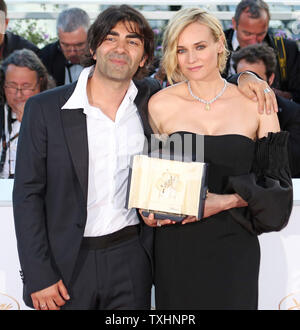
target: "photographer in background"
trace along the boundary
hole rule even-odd
[[[13,51],[2,63],[0,71],[0,158],[0,178],[14,178],[16,154],[19,132],[24,110],[25,104],[28,98],[39,93],[49,88],[55,87],[55,83],[48,73],[45,67],[35,53],[27,49]]]
[[[59,15],[57,21],[57,31],[58,39],[56,42],[46,45],[41,51],[40,56],[49,73],[53,76],[58,86],[71,83],[77,80],[83,68],[80,63],[87,51],[87,34],[90,24],[90,19],[85,11],[79,8],[72,8],[62,11]]]
[[[300,57],[298,47],[295,41],[280,37],[274,36],[268,32],[269,27],[270,15],[268,4],[264,1],[260,0],[243,0],[237,5],[234,17],[232,19],[233,29],[224,30],[229,50],[233,54],[240,49],[250,45],[264,43],[271,47],[274,51],[277,57],[277,64],[275,70],[275,75],[273,85],[273,89],[276,94],[288,99],[292,99],[296,102],[300,103],[300,68],[299,61]],[[231,58],[227,61],[225,76],[236,73],[235,72]]]

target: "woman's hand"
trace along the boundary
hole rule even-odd
[[[185,223],[190,223],[198,221],[200,219],[198,219],[194,216],[188,216],[182,221],[182,225],[187,224]]]
[[[166,225],[175,224],[176,222],[169,219],[162,220],[158,220],[154,218],[154,214],[152,213],[150,213],[148,217],[143,216],[142,211],[144,211],[140,209],[139,212],[143,220],[148,226],[153,227],[160,227]]]
[[[220,194],[208,193],[205,201],[204,212],[203,218],[206,218],[223,211],[228,209],[240,207],[244,207],[248,206],[248,203],[241,198],[238,194]]]
[[[244,200],[237,194],[216,194],[208,192],[205,202],[203,218],[209,217],[213,215],[232,208],[245,207],[249,204]],[[142,210],[138,210],[141,216],[146,224],[151,227],[160,227],[166,225],[170,225],[178,222],[168,219],[162,220],[158,220],[154,218],[154,214],[150,213],[148,217],[143,216]],[[195,222],[199,220],[194,216],[188,216],[180,223],[183,225],[189,223]]]

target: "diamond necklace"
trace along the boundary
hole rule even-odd
[[[212,99],[208,101],[207,101],[193,94],[190,84],[190,81],[187,81],[188,90],[190,94],[192,97],[200,102],[205,104],[205,110],[210,110],[210,104],[211,104],[215,101],[220,97],[222,96],[226,89],[228,84],[226,80],[222,78],[222,79],[224,82],[224,86],[220,92]]]

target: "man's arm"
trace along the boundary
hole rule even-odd
[[[275,94],[269,86],[265,81],[260,79],[255,73],[246,71],[229,77],[228,80],[229,82],[238,85],[239,90],[247,97],[258,102],[258,112],[262,114],[262,113],[267,112],[265,113],[270,114],[273,112],[278,112],[278,108]]]
[[[13,205],[15,225],[20,262],[24,278],[24,284],[28,293],[31,293],[48,287],[59,281],[60,277],[53,264],[49,247],[47,233],[47,221],[45,211],[46,206],[45,202],[47,179],[46,163],[47,155],[47,131],[43,115],[43,108],[32,98],[27,101],[19,135],[13,196]]]

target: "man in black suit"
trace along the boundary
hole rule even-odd
[[[256,44],[245,47],[233,54],[232,59],[237,73],[239,73],[246,70],[254,72],[271,86],[273,86],[277,62],[276,60],[276,56],[273,49],[263,44]],[[292,177],[296,178],[300,177],[300,105],[283,97],[276,95],[279,110],[278,115],[281,129],[290,132],[289,141],[289,159]]]
[[[31,98],[26,105],[19,138],[13,199],[15,223],[24,289],[24,299],[27,305],[39,309],[100,309],[150,309],[152,277],[150,257],[152,242],[147,233],[152,228],[143,228],[139,223],[139,218],[135,209],[125,210],[126,187],[131,156],[142,152],[144,144],[144,133],[150,130],[145,109],[150,96],[161,87],[154,79],[132,80],[144,71],[153,58],[153,31],[142,15],[131,7],[125,6],[111,7],[101,13],[91,27],[88,37],[91,54],[88,64],[94,64],[83,70],[77,83],[60,87]]]
[[[87,32],[90,25],[90,19],[87,13],[83,10],[79,8],[69,8],[60,13],[57,20],[56,27],[58,39],[57,41],[47,45],[40,51],[40,56],[49,73],[53,76],[58,86],[74,82],[78,79],[80,73],[83,68],[80,63],[87,51]]]
[[[24,49],[28,49],[34,51],[38,56],[40,49],[29,41],[11,32],[6,30],[9,20],[7,16],[7,8],[6,3],[2,0],[0,0],[0,62],[6,58],[15,50]]]
[[[268,31],[270,16],[268,4],[261,0],[243,0],[236,7],[235,15],[232,19],[233,28],[225,31],[228,47],[231,54],[240,49],[249,45],[260,43],[264,43],[273,48],[278,58],[273,85],[273,88],[277,95],[283,96],[288,99],[293,99],[295,102],[300,103],[300,67],[299,63],[300,57],[297,45],[295,41],[286,39],[281,37],[273,37]],[[229,57],[224,77],[235,73],[231,58]]]

